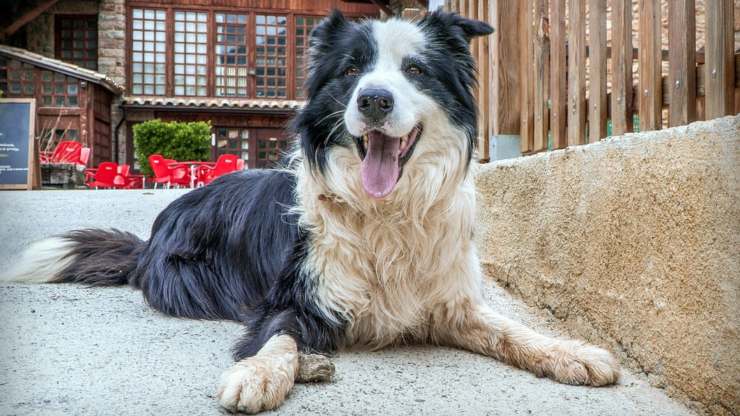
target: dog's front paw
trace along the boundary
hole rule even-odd
[[[285,399],[294,384],[295,374],[282,360],[256,357],[251,357],[237,363],[222,374],[217,394],[220,405],[231,412],[239,412],[254,414],[264,410],[276,409]]]
[[[544,375],[562,383],[578,385],[604,386],[616,383],[619,378],[619,367],[618,363],[611,353],[601,348],[576,341],[562,341],[553,346],[547,353],[542,368]]]

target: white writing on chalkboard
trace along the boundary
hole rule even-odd
[[[15,145],[11,143],[0,143],[0,151],[5,152],[11,151],[16,152],[20,151],[20,149]]]

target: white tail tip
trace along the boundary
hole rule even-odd
[[[32,243],[22,254],[20,259],[6,272],[0,272],[0,283],[12,282],[33,283],[44,283],[53,280],[58,273],[65,268],[73,261],[72,257],[64,257],[71,251],[73,243],[71,241],[57,237],[53,237]]]

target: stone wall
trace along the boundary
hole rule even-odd
[[[563,320],[576,336],[611,346],[628,366],[646,373],[653,384],[666,387],[668,392],[713,415],[740,414],[740,203],[740,115],[661,131],[632,134],[589,145],[484,165],[476,177],[479,190],[479,246],[482,263],[489,276],[531,304],[544,308]]]

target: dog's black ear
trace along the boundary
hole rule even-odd
[[[461,16],[457,24],[462,29],[465,34],[468,41],[475,37],[480,36],[488,35],[494,33],[494,28],[487,23],[482,21],[469,19],[462,17]]]
[[[473,37],[488,35],[494,32],[494,28],[485,22],[466,18],[455,13],[450,13],[442,11],[436,11],[429,14],[422,20],[421,25],[452,36],[461,36],[468,44]]]
[[[341,35],[344,29],[349,22],[339,10],[334,9],[329,16],[321,21],[311,32],[309,41],[311,57],[315,58],[323,52],[329,49],[337,38]]]

